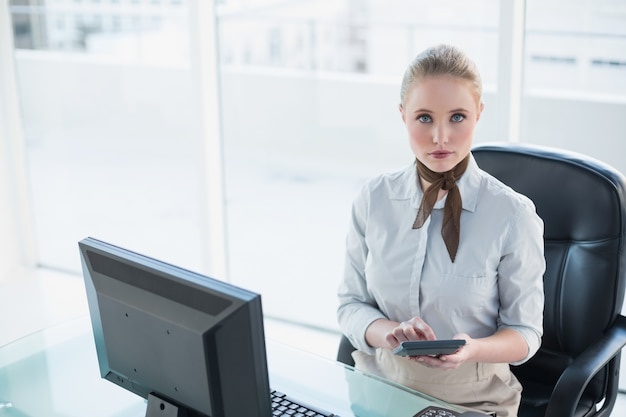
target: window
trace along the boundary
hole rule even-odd
[[[608,0],[597,1],[587,0],[552,0],[548,1],[528,0],[527,5],[524,90],[522,113],[522,137],[524,141],[569,149],[592,156],[615,167],[622,172],[626,172],[626,162],[622,156],[626,150],[624,143],[622,122],[626,109],[626,10],[622,1]]]
[[[25,6],[12,2],[12,16],[14,24],[16,69],[24,125],[37,247],[41,266],[78,273],[81,267],[77,260],[77,241],[87,236],[103,239],[197,270],[203,269],[204,230],[200,225],[204,223],[205,212],[201,142],[198,127],[194,81],[189,53],[187,3],[154,8],[139,8],[132,4],[107,2],[94,6],[85,2],[55,2],[45,6]],[[126,23],[137,17],[151,21],[153,25],[146,29]],[[72,22],[66,25],[58,25],[59,21]]]
[[[384,171],[400,169],[413,161],[398,110],[400,82],[406,66],[417,53],[435,43],[447,42],[459,44],[475,58],[482,71],[489,103],[496,97],[499,17],[498,1],[489,0],[476,2],[395,0],[390,1],[349,1],[261,2],[227,1],[218,8],[220,67],[229,266],[232,282],[263,293],[265,313],[271,316],[327,329],[336,329],[336,288],[343,273],[344,245],[352,199],[365,180]],[[481,127],[484,140],[493,140],[493,123],[499,110],[494,105]]]

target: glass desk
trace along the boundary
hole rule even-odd
[[[11,343],[0,348],[0,417],[16,416],[25,417],[84,417],[144,417],[147,404],[144,399],[100,378],[95,347],[88,316],[59,326],[36,333]],[[267,345],[270,386],[302,402],[325,409],[345,417],[413,417],[416,413],[430,405],[435,405],[461,411],[434,399],[356,370],[348,366],[268,340]]]

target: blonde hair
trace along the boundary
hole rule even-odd
[[[429,48],[417,55],[406,70],[403,77],[400,94],[401,102],[403,106],[405,96],[411,86],[416,80],[420,80],[429,76],[449,76],[469,81],[474,87],[478,103],[481,103],[482,91],[482,81],[477,66],[463,51],[456,47],[443,44]]]

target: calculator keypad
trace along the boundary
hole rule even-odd
[[[434,406],[430,406],[417,413],[414,417],[458,417],[462,415],[457,412],[443,408]]]

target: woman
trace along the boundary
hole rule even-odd
[[[346,244],[346,271],[339,288],[338,320],[341,328],[358,350],[353,355],[357,366],[448,402],[503,416],[516,416],[520,400],[521,386],[509,369],[509,364],[520,364],[529,359],[539,348],[542,334],[544,257],[543,252],[543,223],[536,213],[533,203],[480,169],[471,155],[473,132],[483,110],[481,78],[474,63],[460,49],[442,44],[419,54],[406,71],[401,86],[400,114],[408,133],[409,143],[416,160],[404,170],[379,176],[366,184],[355,199]],[[464,339],[467,343],[453,355],[405,357],[393,355],[392,350],[404,340]]]

